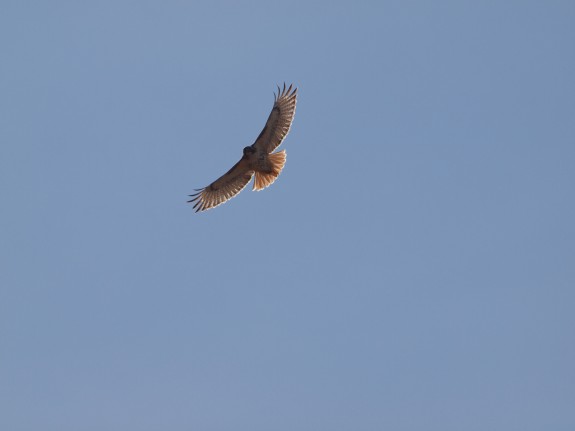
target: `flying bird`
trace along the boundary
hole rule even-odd
[[[227,201],[244,189],[254,175],[253,191],[260,191],[272,184],[280,174],[285,164],[286,158],[285,150],[272,153],[283,141],[290,129],[295,113],[297,92],[297,88],[292,89],[292,84],[286,89],[285,82],[282,90],[278,85],[278,93],[274,95],[274,104],[271,112],[263,129],[253,144],[244,148],[242,157],[229,171],[205,188],[194,190],[198,192],[189,196],[193,198],[187,202],[195,203],[193,207],[197,212],[213,208]]]

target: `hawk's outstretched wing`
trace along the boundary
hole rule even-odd
[[[208,186],[202,189],[198,189],[196,194],[190,195],[193,199],[187,202],[196,202],[193,207],[197,212],[213,208],[225,202],[238,194],[248,183],[254,174],[254,171],[249,169],[248,162],[243,158],[237,163],[225,174]]]
[[[274,105],[264,128],[252,146],[270,153],[279,146],[288,133],[295,114],[297,92],[297,88],[292,90],[292,84],[286,89],[285,82],[282,90],[278,86],[278,93],[275,98]]]

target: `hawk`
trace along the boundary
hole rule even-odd
[[[198,192],[189,196],[193,198],[187,202],[195,203],[193,207],[197,212],[213,208],[227,201],[244,189],[254,175],[253,191],[259,191],[271,185],[280,174],[285,164],[286,158],[285,150],[272,153],[283,141],[290,129],[295,113],[297,92],[297,88],[292,89],[292,84],[286,89],[285,82],[282,90],[278,85],[278,94],[274,94],[274,104],[271,112],[263,129],[253,144],[244,148],[242,157],[229,171],[205,188],[194,190]]]

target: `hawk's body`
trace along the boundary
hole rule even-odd
[[[295,113],[297,88],[292,91],[291,85],[286,89],[285,83],[282,91],[278,88],[278,94],[275,98],[274,105],[264,128],[252,146],[244,148],[242,158],[228,172],[208,186],[197,191],[189,202],[195,202],[194,207],[198,211],[203,211],[217,206],[236,196],[247,184],[255,174],[253,190],[259,191],[271,185],[280,174],[285,164],[286,158],[285,150],[272,153],[281,143],[289,131]]]

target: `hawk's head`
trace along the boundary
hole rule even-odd
[[[256,151],[252,146],[248,146],[243,149],[243,153],[246,157],[247,156],[256,152]]]

